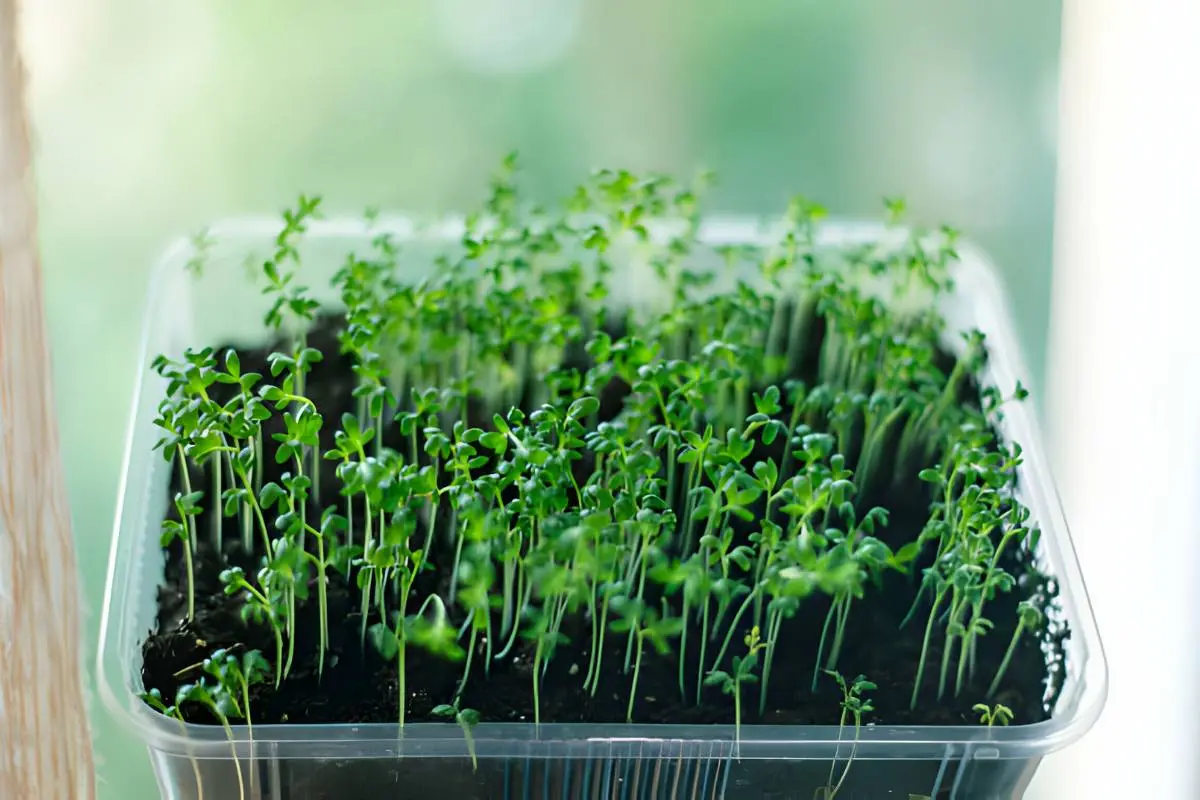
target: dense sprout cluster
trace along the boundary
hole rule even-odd
[[[487,202],[426,278],[414,281],[402,247],[382,233],[368,252],[351,253],[337,274],[340,356],[352,360],[358,383],[344,409],[319,408],[306,391],[311,368],[326,355],[306,338],[322,310],[305,285],[298,244],[320,203],[306,196],[289,212],[260,278],[271,305],[264,321],[287,346],[270,355],[269,374],[243,372],[237,352],[203,349],[154,361],[168,388],[156,422],[165,432],[160,452],[179,469],[183,485],[162,533],[190,558],[202,536],[220,550],[255,554],[257,571],[230,566],[221,576],[226,593],[242,598],[246,622],[271,628],[276,650],[222,681],[189,685],[179,702],[229,695],[222,718],[250,716],[239,690],[251,676],[278,687],[292,669],[299,606],[318,604],[321,667],[329,644],[326,588],[335,573],[358,590],[362,643],[396,664],[400,723],[404,724],[406,656],[416,648],[459,665],[457,690],[438,713],[473,723],[479,716],[458,707],[463,690],[521,643],[533,657],[529,689],[536,723],[543,675],[569,633],[587,656],[575,675],[580,692],[595,693],[613,648],[629,683],[627,720],[638,718],[638,678],[647,657],[671,660],[683,700],[699,704],[706,686],[734,695],[739,724],[747,685],[761,714],[780,680],[816,684],[824,671],[836,673],[854,607],[891,572],[910,574],[914,597],[906,624],[922,625],[925,638],[911,701],[960,693],[981,669],[995,694],[1019,639],[1040,625],[1042,610],[1027,600],[1002,665],[977,663],[977,642],[992,628],[988,604],[1017,587],[1001,556],[1037,534],[1015,492],[1021,448],[994,435],[1002,405],[1025,394],[979,384],[987,347],[980,331],[950,332],[938,310],[956,259],[954,230],[905,231],[865,245],[821,247],[816,236],[823,209],[798,197],[759,244],[713,245],[700,237],[702,180],[689,187],[663,177],[599,170],[553,213],[521,203],[510,159],[493,181]],[[932,499],[920,530],[890,530],[888,508],[873,501],[916,475]],[[782,680],[775,657],[796,618],[822,608],[823,630],[806,666],[790,663]],[[241,541],[221,541],[235,518]],[[903,206],[892,202],[888,214],[898,224]]]

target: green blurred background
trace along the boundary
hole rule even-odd
[[[1036,0],[993,3],[958,0],[753,0],[430,0],[426,2],[286,3],[270,0],[181,4],[136,0],[47,0],[26,4],[46,277],[67,478],[89,607],[88,644],[93,651],[147,274],[163,244],[220,216],[279,211],[301,191],[322,194],[330,211],[356,212],[371,204],[394,210],[452,211],[478,200],[488,172],[508,149],[521,151],[531,193],[552,200],[596,165],[683,172],[712,167],[721,178],[710,209],[740,212],[777,212],[792,192],[808,194],[841,216],[877,215],[884,195],[904,195],[917,221],[954,224],[989,250],[1008,284],[1025,352],[1040,387],[1049,300],[1060,3]],[[104,799],[155,796],[145,751],[108,719],[97,699],[93,703]]]

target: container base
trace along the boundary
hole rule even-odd
[[[159,754],[160,773],[175,778],[173,785],[163,787],[163,796],[175,800],[198,800],[215,797],[254,800],[379,800],[382,796],[399,800],[634,800],[830,800],[830,774],[837,789],[831,800],[1012,800],[1023,797],[1041,759],[1001,759],[950,757],[940,760],[863,760],[830,762],[826,760],[737,760],[733,757],[689,758],[602,757],[555,759],[481,759],[476,770],[467,757],[320,760],[306,759],[256,759],[253,768],[243,760],[240,781],[232,761],[193,762]]]

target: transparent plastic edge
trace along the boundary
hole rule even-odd
[[[189,239],[175,239],[165,248],[152,269],[142,301],[142,318],[136,354],[135,380],[126,423],[114,515],[113,528],[106,571],[104,595],[102,601],[96,655],[96,682],[105,707],[123,723],[132,722],[126,703],[132,692],[123,682],[114,680],[110,670],[120,653],[111,652],[118,633],[116,620],[123,619],[128,600],[128,593],[115,595],[114,589],[123,583],[118,576],[128,576],[131,566],[131,534],[122,532],[130,494],[129,479],[145,385],[144,374],[147,366],[155,320],[153,313],[154,298],[162,294],[171,272],[182,272],[182,266],[194,249]]]
[[[1022,407],[1007,411],[1004,429],[1022,443],[1026,460],[1021,472],[1037,477],[1031,484],[1055,575],[1070,604],[1072,635],[1083,637],[1086,658],[1079,676],[1085,687],[1077,703],[1042,722],[1011,727],[874,725],[861,728],[856,749],[860,758],[903,759],[944,758],[950,750],[994,747],[998,758],[1036,758],[1067,746],[1082,736],[1098,719],[1107,695],[1107,663],[1087,591],[1048,462],[1040,427],[1032,410]],[[117,621],[124,618],[129,594],[113,592],[132,567],[132,536],[145,534],[123,526],[131,489],[128,481],[154,327],[155,302],[183,272],[182,266],[194,251],[190,238],[171,241],[153,268],[145,297],[135,385],[127,427],[101,615],[96,675],[104,705],[123,725],[155,750],[195,758],[230,758],[230,741],[218,727],[171,722],[143,705],[113,669],[123,655],[113,651]],[[733,743],[734,725],[559,724],[482,723],[472,732],[479,757],[559,757],[601,746],[648,745],[647,758],[663,745]],[[461,757],[464,739],[457,727],[442,723],[407,723],[402,734],[396,724],[255,725],[254,748],[269,748],[272,757],[312,758]],[[1029,375],[1012,328],[1007,297],[986,255],[971,242],[960,242],[956,281],[968,289],[969,313],[993,344],[990,370],[997,379]],[[753,726],[741,727],[740,759],[831,757],[840,745],[838,726]],[[424,225],[402,215],[384,215],[371,222],[353,216],[312,221],[306,238],[359,238],[388,231],[399,240],[445,240],[462,233],[462,217],[443,217]],[[757,218],[712,216],[701,225],[701,239],[710,244],[762,241],[772,223]],[[905,234],[876,223],[837,219],[822,226],[817,241],[822,245],[852,244]],[[239,217],[216,221],[206,229],[212,239],[269,241],[279,229],[275,217]],[[233,726],[234,739],[243,750],[250,747],[245,726]]]

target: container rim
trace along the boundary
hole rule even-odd
[[[993,728],[978,725],[932,726],[870,725],[860,729],[856,751],[859,758],[942,758],[949,749],[973,749],[978,757],[1031,759],[1064,748],[1080,738],[1097,722],[1107,697],[1107,660],[1034,410],[1024,403],[1007,410],[1002,428],[1023,445],[1024,474],[1034,473],[1031,502],[1041,526],[1062,601],[1067,605],[1072,640],[1082,640],[1085,656],[1074,677],[1084,688],[1075,702],[1039,723]],[[131,398],[100,619],[95,673],[104,705],[122,727],[159,751],[199,758],[230,757],[230,741],[219,727],[179,723],[149,709],[121,676],[118,628],[128,616],[128,597],[114,591],[122,566],[122,532],[143,382],[138,379]],[[725,746],[733,744],[735,725],[597,724],[483,722],[472,730],[478,757],[560,757],[568,747],[610,746],[650,757],[682,742]],[[389,755],[461,756],[462,733],[453,723],[415,723],[397,724],[254,724],[254,746],[270,746],[275,756],[356,758],[380,757],[362,751],[365,744],[385,745]],[[973,321],[988,335],[990,378],[1007,386],[1030,374],[1011,326],[1008,296],[985,252],[965,237],[955,244],[959,258],[952,273],[959,292],[967,296]],[[464,231],[465,217],[450,215],[419,222],[415,216],[388,213],[369,220],[361,216],[334,216],[310,221],[305,239],[359,239],[386,232],[402,242],[455,240]],[[802,758],[850,743],[838,726],[743,725],[740,732],[739,758]],[[156,302],[196,251],[193,237],[177,237],[168,244],[152,269],[145,295],[135,374],[140,375],[149,358]],[[771,219],[739,215],[709,215],[702,220],[698,236],[704,244],[770,243]],[[833,219],[818,224],[817,246],[842,246],[894,240],[907,235],[908,229],[853,219]],[[271,240],[280,229],[277,217],[254,215],[220,218],[205,228],[209,240]],[[234,742],[248,743],[247,727],[232,725]],[[651,236],[662,236],[663,227],[650,224]]]

